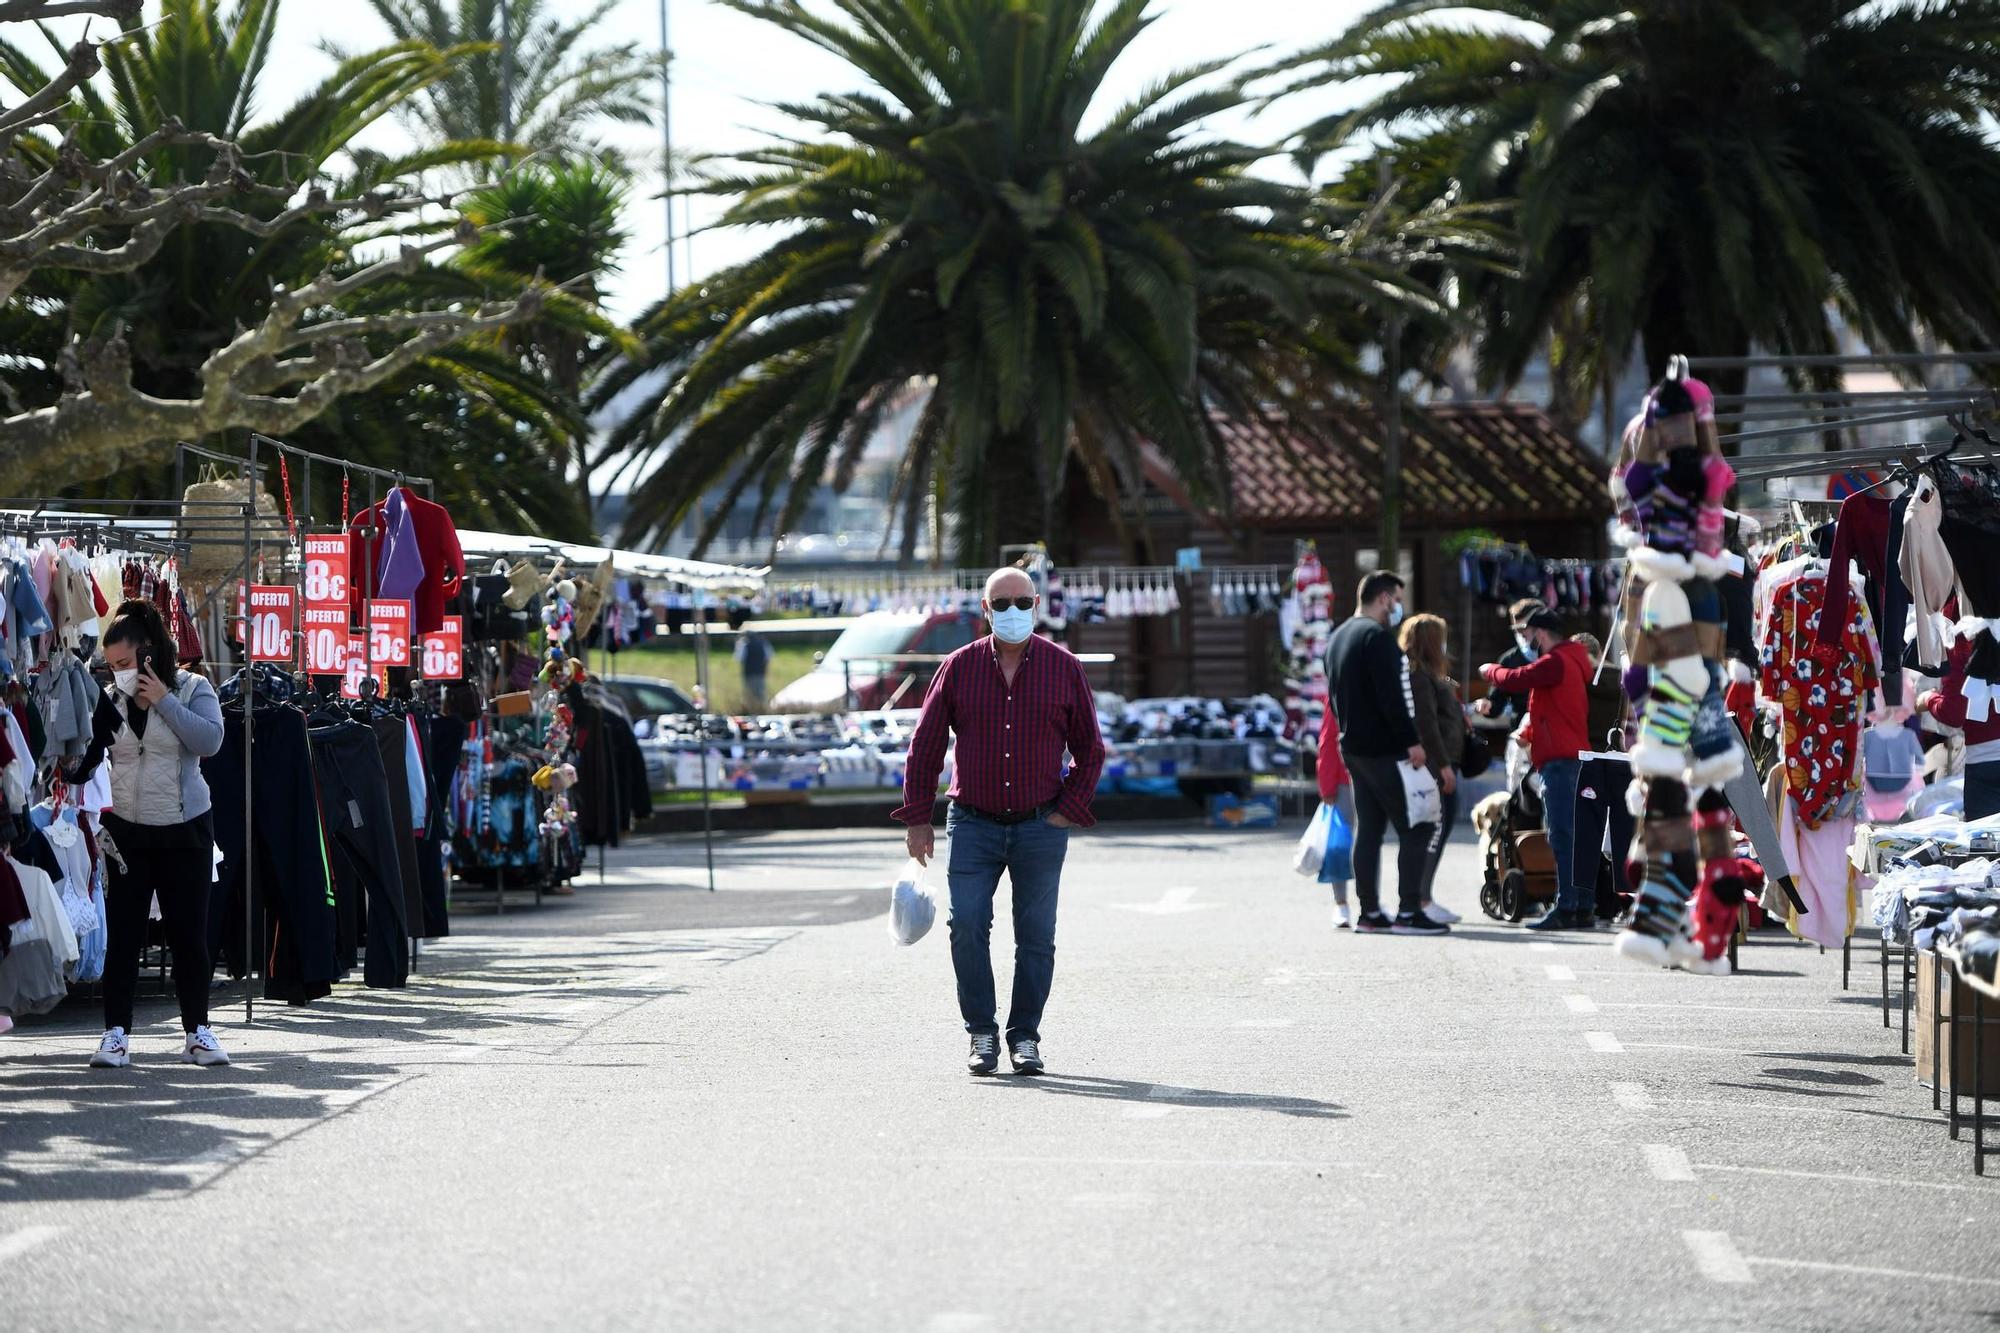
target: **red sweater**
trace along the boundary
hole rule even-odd
[[[458,592],[465,568],[464,556],[449,511],[406,490],[404,498],[417,533],[417,543],[424,567],[424,578],[414,598],[412,633],[432,633],[441,628],[446,602]],[[354,623],[365,625],[364,589],[372,586],[373,571],[380,557],[386,501],[361,511],[352,520],[349,539],[352,616]],[[364,539],[359,529],[372,524],[377,535]]]
[[[1575,759],[1580,752],[1593,748],[1589,743],[1587,682],[1592,668],[1589,653],[1580,643],[1567,639],[1532,663],[1518,668],[1496,668],[1488,678],[1497,688],[1514,691],[1530,690],[1529,719],[1532,725],[1531,760],[1536,770],[1556,759]]]
[[[1351,779],[1340,753],[1338,719],[1330,706],[1325,713],[1320,734],[1317,762],[1318,795],[1322,802],[1331,802],[1337,799],[1340,788],[1349,784]]]
[[[1939,722],[1962,731],[1967,746],[2000,741],[2000,707],[1990,708],[1986,721],[1970,721],[1964,689],[1973,648],[1973,640],[1964,637],[1951,649],[1941,689],[1928,692],[1923,697],[1927,710]]]

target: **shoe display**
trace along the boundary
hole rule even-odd
[[[229,1058],[207,1025],[201,1025],[186,1036],[183,1059],[187,1062],[203,1066],[225,1066],[231,1063]]]
[[[976,1076],[985,1076],[998,1073],[998,1037],[993,1034],[976,1034],[971,1036],[967,1067],[970,1073]]]
[[[109,1068],[121,1068],[130,1065],[128,1038],[125,1029],[121,1027],[113,1027],[104,1033],[99,1045],[89,1062],[90,1067]]]

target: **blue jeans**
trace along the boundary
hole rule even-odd
[[[1051,825],[1046,815],[1014,825],[1001,825],[954,804],[948,814],[950,919],[949,932],[961,1014],[968,1034],[997,1034],[996,996],[990,949],[994,899],[1003,870],[1011,879],[1016,947],[1013,992],[1006,1034],[1009,1042],[1040,1039],[1039,1024],[1052,985],[1059,883],[1070,831]]]
[[[1546,832],[1555,862],[1558,888],[1557,911],[1595,911],[1594,887],[1587,893],[1574,883],[1574,842],[1576,823],[1576,801],[1582,764],[1574,758],[1549,761],[1538,770],[1543,786]]]

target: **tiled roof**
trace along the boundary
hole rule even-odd
[[[1464,526],[1496,523],[1601,519],[1610,513],[1605,464],[1534,405],[1519,403],[1447,403],[1405,411],[1403,457],[1404,522]],[[1229,444],[1236,524],[1250,527],[1273,527],[1309,523],[1375,523],[1381,513],[1381,424],[1371,407],[1347,404],[1323,425],[1322,438],[1289,430],[1284,418],[1220,419],[1215,423]]]

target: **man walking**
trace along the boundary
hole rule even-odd
[[[1340,750],[1353,784],[1357,821],[1352,855],[1355,886],[1361,913],[1355,925],[1356,932],[1413,935],[1448,935],[1449,927],[1428,917],[1420,907],[1433,824],[1411,825],[1399,762],[1424,769],[1427,757],[1418,740],[1409,662],[1390,630],[1403,619],[1402,578],[1385,570],[1368,575],[1360,584],[1356,614],[1335,632],[1328,648],[1327,677],[1333,705],[1341,723]],[[1393,922],[1380,911],[1379,880],[1382,841],[1389,825],[1398,833],[1398,914]]]
[[[767,639],[748,627],[749,613],[748,608],[736,607],[729,612],[729,624],[736,636],[734,654],[739,667],[742,684],[741,706],[745,712],[759,713],[767,706],[767,680],[772,651]]]
[[[998,1072],[998,1030],[990,941],[994,897],[1003,870],[1011,877],[1016,948],[1013,990],[1006,1035],[1012,1069],[1023,1076],[1043,1073],[1039,1025],[1052,984],[1059,881],[1071,829],[1092,827],[1091,804],[1105,757],[1093,695],[1082,664],[1066,648],[1032,634],[1039,598],[1027,573],[1008,567],[988,579],[983,605],[993,633],[948,656],[928,689],[906,767],[905,803],[893,816],[907,826],[906,849],[922,865],[934,854],[933,814],[937,784],[950,735],[957,739],[948,821],[951,950],[962,1019],[970,1036],[969,1071],[980,1077]]]
[[[1580,753],[1590,749],[1587,684],[1594,666],[1585,647],[1566,636],[1557,613],[1544,608],[1528,614],[1524,628],[1535,658],[1529,665],[1512,669],[1491,663],[1481,666],[1481,675],[1499,690],[1529,689],[1528,719],[1531,732],[1531,764],[1541,779],[1546,831],[1556,867],[1558,899],[1549,912],[1526,928],[1539,931],[1595,928],[1595,889],[1586,892],[1575,883],[1574,847],[1577,789],[1581,768]]]

